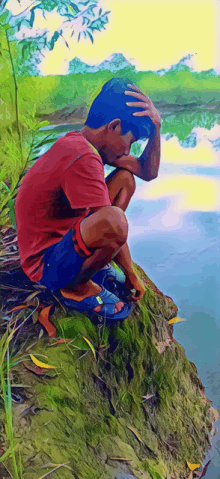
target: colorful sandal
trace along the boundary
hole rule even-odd
[[[125,285],[125,280],[126,278],[123,272],[119,272],[116,268],[112,267],[109,262],[106,266],[96,273],[94,275],[91,279],[97,284],[105,288],[120,298],[123,302],[127,302],[131,291],[127,289]]]
[[[54,295],[59,299],[60,303],[67,307],[69,309],[73,309],[80,312],[85,313],[89,318],[94,319],[98,319],[99,322],[101,318],[106,320],[106,324],[110,324],[123,319],[127,318],[133,309],[133,305],[129,304],[124,304],[124,305],[120,312],[114,313],[115,308],[115,304],[121,299],[110,292],[102,286],[102,290],[99,294],[88,297],[80,301],[76,301],[71,299],[65,298],[62,294],[59,289],[54,291]],[[94,308],[102,303],[103,305],[102,309],[98,312],[94,311]]]

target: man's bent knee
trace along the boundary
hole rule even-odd
[[[124,212],[120,207],[114,206],[113,206],[106,207],[106,211],[102,213],[106,214],[105,215],[105,219],[107,219],[109,223],[111,232],[115,237],[115,238],[120,240],[124,242],[122,244],[126,241],[128,233],[128,222],[126,216]]]
[[[80,224],[80,230],[82,238],[88,248],[95,248],[100,246],[104,247],[108,245],[122,246],[126,242],[128,233],[128,223],[125,215],[122,209],[118,207],[109,205],[101,208],[90,216],[84,219]]]

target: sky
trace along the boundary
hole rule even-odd
[[[77,44],[77,27],[75,30],[76,34],[70,39],[71,31],[65,33],[65,37],[70,45],[70,50],[66,47],[62,38],[58,40],[53,51],[46,54],[46,58],[41,63],[40,70],[43,75],[68,73],[68,62],[76,56],[90,65],[98,64],[114,53],[121,53],[136,66],[137,70],[156,70],[169,67],[188,54],[195,54],[192,61],[192,66],[197,72],[213,68],[220,71],[220,0],[99,0],[98,8],[102,7],[104,12],[110,9],[109,22],[106,26],[106,30],[94,33],[94,44],[88,39],[83,39]],[[33,28],[33,32],[46,28],[50,25],[50,33],[54,32],[63,20],[56,12],[47,13],[45,20],[40,10],[36,10],[36,17]],[[30,0],[20,0],[20,4],[14,0],[9,0],[6,6],[14,14],[18,14],[31,3]]]

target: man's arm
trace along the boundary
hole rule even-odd
[[[130,251],[127,242],[125,242],[117,254],[114,258],[112,258],[115,263],[120,267],[126,276],[133,272],[132,261]]]
[[[122,157],[114,160],[113,162],[109,163],[111,166],[115,166],[121,168],[126,169],[145,181],[151,181],[157,177],[160,164],[161,147],[160,130],[160,126],[158,123],[155,127],[155,131],[150,136],[147,144],[145,149],[142,154],[139,158],[131,155]]]

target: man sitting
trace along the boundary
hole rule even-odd
[[[77,310],[96,313],[109,319],[125,319],[130,313],[132,307],[94,280],[101,270],[108,268],[108,263],[113,259],[125,273],[125,285],[128,290],[135,288],[137,293],[131,298],[135,301],[142,299],[145,290],[132,268],[132,261],[127,243],[128,223],[124,213],[135,190],[134,174],[147,182],[157,177],[160,160],[160,136],[161,118],[153,103],[136,86],[128,84],[123,80],[114,78],[105,84],[91,106],[84,128],[79,132],[70,132],[56,141],[50,149],[39,158],[24,176],[15,201],[15,209],[18,243],[22,269],[31,280],[47,287],[56,293],[64,305]],[[140,139],[149,137],[149,141],[140,158],[129,155],[132,143]],[[103,162],[118,167],[105,180]]]

